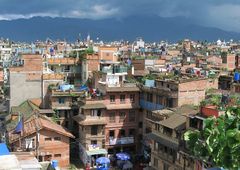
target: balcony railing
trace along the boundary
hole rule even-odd
[[[133,144],[134,142],[134,137],[129,137],[115,138],[110,137],[109,141],[109,145],[118,145],[129,144]]]
[[[107,68],[109,67],[103,67],[101,71],[104,73],[114,74],[115,73],[127,73],[128,69],[127,67],[113,68],[114,67]]]
[[[152,111],[155,110],[160,110],[164,108],[164,106],[159,104],[154,103],[146,101],[142,99],[140,99],[140,106],[144,109]]]

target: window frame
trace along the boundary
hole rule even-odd
[[[130,101],[131,103],[135,103],[135,94],[130,94]]]
[[[125,103],[126,101],[126,95],[124,94],[120,94],[120,103]]]
[[[110,103],[115,103],[116,102],[116,98],[115,95],[110,95],[109,99],[110,97]],[[113,97],[113,98],[112,99],[112,97]]]
[[[119,122],[124,122],[126,118],[126,113],[124,112],[119,112]]]
[[[111,112],[110,114],[109,112],[109,122],[111,123],[115,123],[116,121],[116,116],[115,112]],[[113,118],[115,119],[112,119]]]
[[[133,111],[129,111],[128,117],[128,121],[131,122],[135,122],[136,120],[136,112],[132,110]],[[134,117],[133,115],[134,113]]]

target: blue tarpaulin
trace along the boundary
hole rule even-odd
[[[10,155],[9,151],[6,144],[4,143],[0,143],[0,156],[5,155]]]
[[[117,153],[116,156],[118,160],[130,160],[130,155],[126,153]]]
[[[79,90],[82,91],[87,91],[88,89],[88,87],[84,85],[82,85]]]
[[[74,88],[74,85],[64,84],[65,85],[60,85],[59,87],[61,91],[64,91],[69,90]]]
[[[98,157],[100,158],[96,159],[96,163],[101,164],[109,164],[110,163],[110,159],[106,157]]]

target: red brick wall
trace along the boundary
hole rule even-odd
[[[227,59],[227,64],[228,70],[233,70],[235,67],[235,54],[228,54]]]
[[[10,68],[10,71],[41,71],[43,70],[42,57],[41,55],[31,54],[25,54],[21,56],[24,61],[24,65],[21,67],[14,67]]]
[[[41,152],[47,153],[47,152],[52,155],[52,160],[58,160],[59,162],[59,166],[61,167],[65,167],[69,166],[70,162],[69,157],[70,152],[69,149],[69,138],[58,133],[47,130],[41,130],[40,133],[39,146],[40,146],[39,150],[41,154]],[[56,141],[55,142],[54,137],[61,137],[61,141]],[[45,141],[46,136],[47,137],[51,137],[53,139],[50,141]],[[61,157],[54,157],[55,154],[61,154]]]
[[[207,80],[203,79],[205,80],[199,80],[187,82],[179,84],[179,91],[178,106],[183,106],[181,105],[188,104],[199,105],[202,100],[205,99],[205,91],[207,87]]]
[[[132,60],[132,65],[133,65],[135,70],[144,70],[145,68],[145,60]]]

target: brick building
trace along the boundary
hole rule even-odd
[[[38,117],[37,118],[34,114],[24,121],[23,128],[21,134],[14,133],[14,129],[8,133],[9,138],[9,142],[11,146],[13,151],[26,151],[31,152],[37,157],[40,162],[44,161],[59,160],[59,167],[68,167],[70,164],[70,159],[69,155],[70,155],[69,149],[70,149],[69,144],[70,138],[74,138],[74,136],[63,128],[62,126],[58,125],[47,118],[42,116]]]

